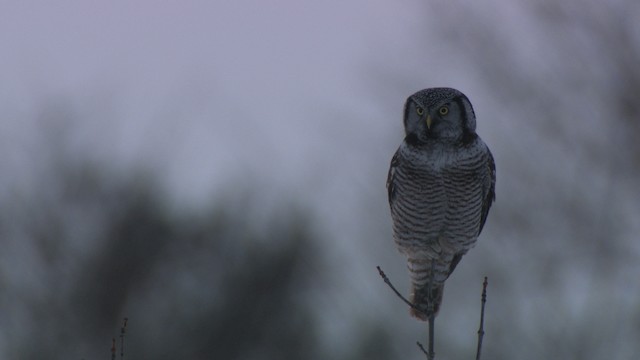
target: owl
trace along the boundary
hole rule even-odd
[[[490,208],[495,198],[496,171],[493,157],[489,149],[476,133],[476,120],[474,111],[468,98],[460,91],[450,88],[431,88],[416,92],[408,98],[404,107],[404,120],[405,138],[392,158],[387,180],[387,187],[395,242],[398,248],[407,258],[411,284],[410,300],[414,305],[410,314],[421,320],[427,320],[438,313],[441,304],[445,282],[467,251],[474,246],[483,228]]]

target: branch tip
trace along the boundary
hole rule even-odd
[[[380,275],[384,281],[403,302],[413,309],[422,312],[419,308],[412,303],[403,296],[400,293],[394,286],[384,272],[380,267],[381,266],[377,266],[378,271]]]

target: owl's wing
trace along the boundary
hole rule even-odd
[[[486,164],[489,177],[486,181],[487,183],[484,187],[485,193],[482,205],[481,220],[478,235],[480,234],[484,226],[490,208],[492,204],[495,200],[495,193],[496,171],[495,163],[492,155],[488,148],[487,149],[488,159]]]
[[[390,206],[393,201],[395,197],[395,173],[396,169],[400,162],[399,149],[394,155],[391,161],[386,184],[387,189],[388,193],[388,199]]]

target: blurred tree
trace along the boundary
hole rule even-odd
[[[275,210],[258,221],[250,199],[241,196],[221,201],[205,211],[188,210],[177,213],[154,183],[150,174],[123,174],[109,170],[109,166],[66,159],[58,148],[60,158],[48,153],[48,172],[36,189],[24,189],[3,206],[18,211],[2,211],[0,221],[7,251],[17,253],[13,259],[5,259],[3,270],[18,268],[12,274],[5,271],[3,278],[12,277],[0,298],[3,305],[16,310],[2,315],[7,325],[3,332],[9,358],[50,359],[100,358],[108,356],[112,337],[117,337],[123,316],[129,318],[125,354],[129,358],[178,359],[325,359],[327,352],[317,335],[313,295],[323,293],[323,258],[307,211],[283,204],[274,205]],[[354,349],[345,357],[358,358],[373,351],[378,359],[391,358],[390,337],[379,323],[370,322],[362,334],[354,334]]]

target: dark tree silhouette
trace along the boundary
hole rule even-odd
[[[228,196],[204,210],[175,210],[153,182],[152,174],[118,173],[104,164],[57,159],[38,188],[29,190],[28,202],[18,197],[3,205],[19,209],[14,214],[4,210],[1,220],[5,232],[33,248],[33,264],[19,263],[27,271],[33,271],[38,282],[22,288],[16,300],[28,314],[16,329],[8,352],[22,359],[40,359],[99,358],[107,356],[125,317],[129,318],[125,358],[182,359],[325,359],[328,352],[318,338],[313,296],[322,293],[324,260],[307,211],[285,203],[272,206],[277,209],[260,221],[256,221],[252,201],[244,196]],[[356,359],[375,350],[375,359],[392,358],[388,332],[373,320],[366,331],[353,337],[354,351],[343,356]],[[11,305],[11,300],[3,296],[3,303]]]

